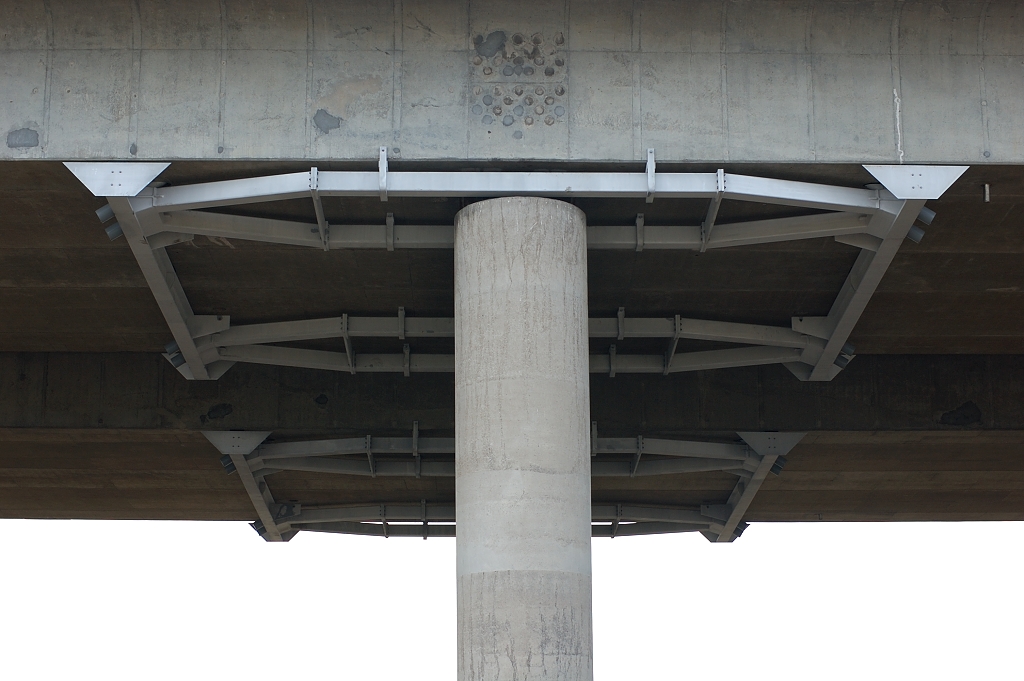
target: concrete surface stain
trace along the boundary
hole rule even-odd
[[[493,31],[485,38],[479,34],[474,40],[476,51],[480,56],[487,58],[492,58],[504,47],[506,39],[506,35],[504,31]]]
[[[8,147],[13,149],[18,148],[31,148],[39,145],[39,135],[37,131],[29,128],[21,128],[8,133],[6,142]]]
[[[361,77],[334,81],[329,86],[327,93],[320,97],[318,101],[319,109],[327,115],[328,111],[338,112],[337,116],[331,116],[341,119],[338,121],[351,119],[354,112],[350,108],[360,100],[368,96],[382,93],[383,82],[380,76]],[[365,112],[369,109],[387,109],[387,106],[368,106],[364,103],[359,106],[359,111]],[[329,125],[331,120],[325,117],[321,118]],[[389,92],[387,98],[389,103],[391,98]],[[383,116],[385,111],[377,111]]]
[[[982,413],[979,407],[972,401],[968,401],[957,408],[943,414],[940,418],[940,423],[944,425],[959,426],[965,426],[975,424],[980,424],[982,420]]]
[[[322,108],[315,113],[312,119],[316,128],[327,135],[332,130],[340,128],[342,119],[329,113],[329,112]]]
[[[213,420],[223,418],[233,413],[233,407],[231,404],[221,403],[210,408],[205,416],[205,418]]]

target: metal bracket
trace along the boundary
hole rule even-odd
[[[367,458],[370,471],[371,477],[376,477],[377,469],[372,447],[372,435],[365,435],[365,451]]]
[[[388,170],[387,147],[382,145],[379,150],[379,194],[381,202],[388,202]]]
[[[389,529],[387,521],[387,512],[385,504],[380,504],[380,517],[382,525],[383,531],[383,535],[385,538],[389,538]]]
[[[864,165],[863,167],[875,178],[897,199],[903,200],[920,199],[938,199],[970,166],[883,165]]]
[[[646,174],[647,178],[647,186],[646,203],[653,203],[656,190],[656,170],[655,149],[649,148],[647,152]]]
[[[415,476],[418,480],[421,476],[422,468],[422,459],[419,453],[419,421],[413,421],[412,442],[412,452],[415,462]],[[424,523],[426,521],[424,515]]]
[[[314,206],[315,213],[319,232],[324,251],[329,251],[329,225],[326,220],[319,192],[319,176],[317,167],[312,167],[310,171],[310,192]]]
[[[616,374],[616,345],[612,344],[609,348],[609,377],[614,378]]]
[[[426,505],[426,499],[421,499],[421,509],[423,528],[423,540],[427,540],[429,533],[429,528],[427,516]]]
[[[682,332],[682,327],[681,316],[677,314],[674,318],[674,334],[665,356],[664,368],[663,375],[669,375],[672,361]]]
[[[403,371],[405,378],[410,376],[411,361],[410,363],[410,346],[407,344],[403,344]]]
[[[717,193],[711,200],[708,207],[705,218],[701,225],[701,244],[699,252],[703,253],[706,249],[719,212],[725,190],[725,173],[723,169],[718,169],[716,177]]]
[[[147,163],[143,162],[65,162],[64,164],[87,189],[95,196],[114,197],[135,197],[169,166],[170,162]]]
[[[644,451],[644,439],[642,435],[638,435],[636,441],[636,452],[630,464],[630,476],[631,478],[635,477],[637,469],[638,469],[642,455]]]
[[[623,340],[625,337],[625,307],[619,307],[617,313],[617,340]]]
[[[398,307],[398,337],[401,341],[405,339],[406,324],[405,323],[405,311],[404,307]]]
[[[386,213],[385,234],[385,243],[387,251],[392,252],[395,250],[394,223],[394,217],[393,213]]]
[[[644,234],[644,213],[637,213],[636,220],[636,252],[642,252],[644,248],[645,235]]]
[[[802,440],[806,433],[748,432],[740,432],[739,435],[755,453],[761,456],[761,460],[749,481],[742,479],[737,482],[728,500],[729,513],[722,530],[712,540],[718,542],[731,542],[738,536],[736,532],[745,514],[761,485],[770,472],[778,472],[776,465],[779,459],[787,454]]]
[[[238,474],[259,518],[259,524],[253,523],[254,528],[268,541],[287,541],[295,533],[281,532],[271,509],[276,503],[262,475],[257,479],[253,474],[245,457],[251,453],[269,436],[271,432],[243,431],[202,431],[203,435],[224,455],[228,457]]]
[[[343,314],[341,320],[341,333],[343,340],[350,373],[354,375],[356,372],[355,357],[352,349],[349,331],[349,322],[347,314]]]

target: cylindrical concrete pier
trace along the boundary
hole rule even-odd
[[[455,244],[456,418],[456,482],[459,681],[530,679],[592,680],[591,489],[589,431],[589,364],[586,230],[584,213],[568,203],[548,199],[515,197],[488,200],[466,207],[456,217]]]

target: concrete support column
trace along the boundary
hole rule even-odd
[[[590,475],[587,263],[585,215],[569,203],[540,198],[511,197],[484,201],[465,208],[456,216],[455,247],[456,415],[456,481],[459,681],[530,679],[591,680],[592,672],[591,480]]]

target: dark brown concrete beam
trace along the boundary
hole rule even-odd
[[[406,433],[416,419],[422,431],[451,432],[454,427],[454,382],[451,374],[351,375],[342,373],[238,364],[217,382],[186,382],[161,356],[145,354],[0,353],[0,427],[37,428],[260,429],[284,434],[325,433]],[[659,376],[591,376],[592,416],[603,434],[680,436],[692,433],[728,433],[743,430],[1024,430],[1024,355],[964,356],[858,356],[842,374],[830,383],[801,383],[780,365]]]

